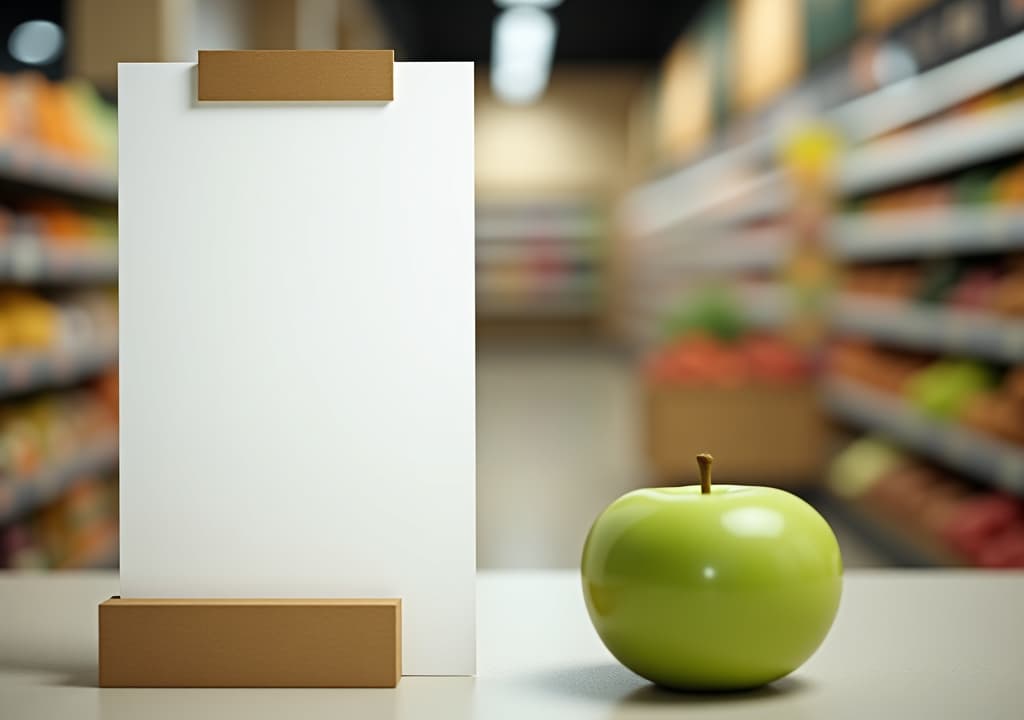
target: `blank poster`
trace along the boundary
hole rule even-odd
[[[404,605],[404,670],[406,674],[473,674],[475,567],[473,72],[470,63],[397,63],[393,102],[385,104],[329,103],[197,103],[194,64],[123,64],[119,65],[120,201],[121,582],[124,597],[401,597]]]

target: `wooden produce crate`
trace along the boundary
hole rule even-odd
[[[715,457],[714,480],[770,484],[790,487],[815,483],[822,476],[829,424],[820,410],[815,387],[809,383],[804,385],[757,385],[729,388],[657,384],[647,384],[645,392],[645,425],[646,449],[650,470],[658,483],[668,485],[697,481],[696,453],[709,452]]]

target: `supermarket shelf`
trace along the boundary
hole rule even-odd
[[[920,120],[1021,77],[1024,73],[1024,33],[1018,33],[937,67],[854,100],[828,112],[825,117],[841,126],[854,141],[863,141]]]
[[[1024,211],[998,208],[962,208],[841,214],[833,219],[829,233],[831,247],[839,258],[854,261],[880,261],[943,255],[1002,252],[1024,249]]]
[[[977,113],[937,121],[890,138],[877,141],[850,152],[839,166],[838,187],[844,195],[855,195],[951,171],[966,166],[997,158],[1024,149],[1024,101]]]
[[[924,416],[899,399],[860,383],[844,379],[830,379],[824,385],[825,406],[836,416],[851,423],[879,433],[921,454],[993,487],[1024,496],[1024,449],[956,424],[940,422]]]
[[[538,258],[549,259],[556,263],[574,262],[579,263],[596,263],[599,257],[591,246],[576,243],[560,245],[555,248],[548,247],[545,241],[522,241],[514,243],[491,243],[477,247],[476,260],[478,265],[491,264],[517,264],[532,265]]]
[[[117,179],[113,174],[86,167],[76,167],[66,160],[54,157],[42,150],[28,150],[19,144],[18,148],[0,147],[0,180],[105,203],[114,203],[117,199]]]
[[[34,476],[22,479],[8,478],[0,481],[0,526],[34,511],[56,499],[76,483],[90,475],[108,472],[116,468],[118,460],[117,440],[113,436],[84,451],[76,457],[40,472]]]
[[[943,547],[937,542],[911,531],[863,502],[840,496],[828,489],[824,494],[823,510],[826,516],[834,515],[886,555],[901,565],[917,567],[960,567],[969,565],[966,559]]]
[[[36,238],[14,238],[0,248],[0,282],[18,284],[115,282],[117,278],[118,258],[116,246],[112,243],[107,243],[104,249],[82,249],[77,247],[55,248],[52,243]]]
[[[950,309],[868,297],[848,295],[839,299],[832,315],[832,326],[842,332],[864,335],[888,343],[917,350],[966,355],[1007,363],[1024,362],[1024,321],[1004,318],[988,313],[970,310]]]
[[[789,233],[785,228],[770,227],[743,230],[729,233],[725,238],[702,238],[698,243],[689,243],[673,249],[671,255],[676,256],[658,264],[670,270],[701,272],[735,273],[776,270],[783,264],[787,256]]]
[[[602,232],[594,223],[581,223],[577,221],[569,221],[555,220],[543,222],[528,222],[517,220],[477,220],[476,239],[479,245],[494,243],[521,242],[542,242],[576,244],[593,242]]]
[[[115,362],[117,354],[114,346],[104,348],[95,348],[72,355],[50,352],[17,354],[0,357],[0,398],[46,388],[67,385],[89,377],[98,373]]]
[[[116,568],[118,564],[119,552],[118,534],[116,525],[111,523],[98,529],[85,545],[58,565],[58,569],[69,570],[106,569]]]
[[[627,221],[634,236],[649,236],[666,231],[708,205],[713,205],[721,193],[716,193],[711,199],[707,197],[709,188],[717,188],[726,183],[732,184],[737,177],[770,157],[777,140],[770,134],[766,133],[753,139],[731,147],[711,152],[707,156],[636,188],[628,194],[625,205]]]
[[[477,317],[490,318],[530,317],[543,318],[589,318],[595,316],[600,310],[594,301],[577,301],[553,299],[549,301],[538,300],[534,301],[477,301]]]
[[[701,187],[663,201],[671,205],[669,209],[662,208],[644,215],[643,203],[629,205],[633,234],[654,239],[655,244],[677,240],[680,228],[695,225],[705,228],[718,227],[731,227],[782,214],[792,206],[792,192],[785,174],[778,169],[746,179],[727,179],[723,181],[725,188],[709,195],[706,188]]]
[[[774,171],[759,177],[720,197],[701,214],[701,218],[709,225],[718,224],[728,226],[735,226],[779,215],[787,211],[792,203],[792,194],[782,171]]]

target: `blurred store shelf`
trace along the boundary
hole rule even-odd
[[[854,381],[833,378],[824,382],[824,400],[826,408],[838,418],[887,437],[925,456],[990,486],[1024,496],[1024,449],[953,423],[937,421],[922,414],[901,400]]]
[[[690,243],[682,243],[666,251],[658,266],[668,271],[729,273],[769,271],[778,269],[787,257],[790,234],[789,228],[774,226],[739,229],[733,232],[700,238]]]
[[[840,332],[861,335],[890,344],[911,349],[970,356],[1008,363],[1024,362],[1024,321],[1002,317],[986,312],[946,308],[864,296],[847,295],[839,298],[835,306],[832,319],[832,327]]]
[[[82,479],[114,470],[117,466],[118,451],[115,433],[111,433],[109,437],[100,439],[73,457],[62,461],[29,477],[0,479],[0,526],[29,514],[56,499]]]
[[[842,105],[826,113],[827,118],[842,128],[848,137],[855,141],[864,141],[920,120],[1019,78],[1022,70],[1021,59],[1024,55],[1024,33],[1018,33],[981,48],[922,73],[910,77]]]
[[[824,491],[821,496],[814,496],[824,504],[822,510],[829,516],[835,516],[901,566],[924,567],[959,567],[970,565],[967,559],[944,547],[934,539],[888,517],[884,513],[864,502],[840,496],[830,491]]]
[[[596,233],[594,223],[588,218],[578,218],[570,216],[527,217],[523,218],[509,217],[488,217],[481,213],[477,221],[476,236],[479,243],[499,243],[507,241],[520,241],[525,238],[554,242],[574,243],[593,239]]]
[[[477,247],[476,254],[476,261],[479,265],[496,264],[514,264],[527,263],[534,259],[538,252],[543,246],[553,244],[559,241],[546,240],[533,242],[512,241],[504,242],[488,242]],[[575,243],[566,243],[564,247],[557,248],[557,261],[563,263],[591,263],[599,261],[595,251]]]
[[[709,222],[731,226],[740,225],[777,216],[787,211],[792,203],[792,190],[783,172],[776,170],[758,176],[750,181],[743,183],[732,193],[717,198],[706,216]]]
[[[731,180],[718,185],[695,188],[685,195],[661,197],[657,194],[657,200],[637,200],[644,188],[633,192],[636,197],[631,201],[635,236],[646,238],[652,249],[663,244],[673,245],[689,239],[687,229],[733,228],[757,221],[778,216],[789,210],[793,202],[792,189],[784,173],[778,169]],[[665,207],[637,210],[652,202],[664,203]]]
[[[604,210],[599,196],[555,197],[493,197],[480,200],[476,212],[476,270],[477,314],[480,319],[505,324],[524,321],[556,321],[597,318],[602,311],[601,294],[606,262]]]
[[[97,528],[85,543],[68,557],[58,564],[58,568],[64,570],[108,569],[118,567],[119,547],[117,527],[114,523]]]
[[[901,132],[894,137],[878,140],[849,152],[840,163],[837,176],[838,190],[846,196],[857,195],[947,172],[1004,156],[1024,148],[1024,100],[968,115],[956,115]]]
[[[116,361],[117,354],[115,346],[87,348],[73,353],[48,351],[29,353],[15,353],[0,357],[0,398],[42,389],[72,384],[96,374],[112,365]]]
[[[101,247],[96,247],[94,242],[65,246],[39,238],[17,237],[0,247],[0,282],[13,284],[79,283],[83,284],[113,282],[117,280],[118,259],[115,242],[100,243]]]
[[[77,166],[64,159],[58,158],[41,150],[20,145],[15,148],[8,147],[0,148],[0,181],[22,185],[35,189],[57,193],[105,203],[114,203],[117,199],[117,179],[113,174],[85,166]]]
[[[476,309],[478,317],[484,318],[528,317],[541,318],[583,318],[592,317],[597,310],[594,304],[588,300],[566,300],[534,301],[517,301],[501,302],[496,300],[478,301]]]
[[[830,244],[837,256],[847,261],[882,261],[952,255],[994,253],[1024,249],[1024,210],[994,207],[954,207],[946,209],[932,209],[843,214],[833,219],[829,232]]]

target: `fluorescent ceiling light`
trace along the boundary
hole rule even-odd
[[[521,5],[504,10],[496,19],[493,27],[491,79],[495,94],[503,101],[515,104],[526,104],[539,99],[547,86],[558,28],[553,17],[543,10],[533,6]]]
[[[51,63],[59,56],[64,44],[64,34],[62,29],[54,23],[46,20],[31,20],[22,23],[15,27],[8,39],[8,49],[11,56],[17,61],[30,65],[43,65]]]
[[[561,5],[562,0],[495,0],[495,6],[502,8],[511,8],[517,6],[530,6],[549,10]]]

